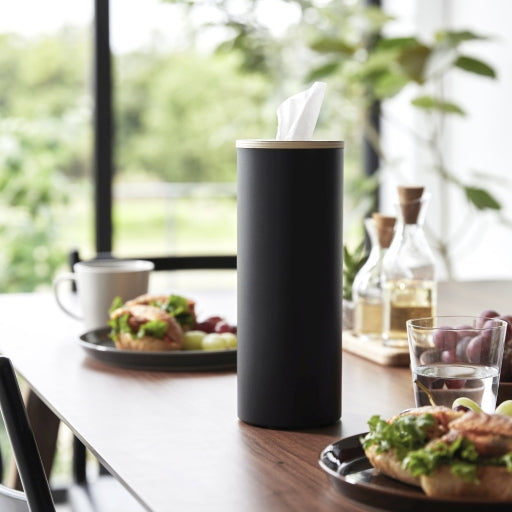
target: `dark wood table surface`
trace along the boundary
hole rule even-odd
[[[340,438],[365,431],[369,417],[375,413],[388,417],[414,404],[410,372],[407,367],[385,367],[348,353],[343,352],[342,420],[332,426],[304,431],[283,431],[253,427],[238,420],[236,408],[236,375],[234,371],[210,372],[158,372],[121,369],[90,358],[76,342],[82,329],[79,323],[67,317],[59,310],[49,293],[0,295],[2,318],[1,352],[10,357],[19,373],[42,400],[92,451],[105,465],[148,509],[157,512],[186,510],[259,511],[355,511],[363,509],[335,491],[318,464],[319,454],[324,447]],[[456,282],[439,284],[438,313],[476,315],[482,310],[491,308],[503,313],[512,313],[512,282]],[[195,296],[197,302],[213,312],[236,311],[236,296],[231,291]]]

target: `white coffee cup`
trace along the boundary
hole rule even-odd
[[[73,267],[74,272],[65,273],[56,277],[53,283],[53,290],[58,305],[64,312],[75,319],[83,321],[86,331],[106,327],[109,319],[109,310],[114,299],[119,296],[124,301],[132,299],[148,292],[149,276],[154,267],[152,262],[144,260],[110,260],[106,259],[75,263]],[[68,300],[64,301],[60,285],[66,281],[75,281],[80,303],[72,307],[72,299],[68,294]]]

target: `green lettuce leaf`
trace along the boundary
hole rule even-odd
[[[195,322],[195,318],[190,310],[189,305],[187,299],[181,296],[175,295],[170,295],[163,307],[165,311],[175,318],[182,327],[193,327]]]
[[[385,452],[394,449],[399,460],[401,460],[411,451],[424,446],[429,440],[427,434],[428,429],[435,425],[435,418],[430,414],[425,414],[420,416],[404,415],[398,418],[390,424],[378,416],[372,416],[368,423],[370,428],[368,433],[361,441],[363,448],[365,449],[372,445],[377,445],[377,452]]]
[[[157,320],[155,319],[144,324],[140,327],[136,337],[141,338],[145,336],[151,336],[159,339],[163,338],[167,330],[168,325],[165,321]]]
[[[115,339],[119,333],[130,333],[133,337],[135,334],[131,329],[128,323],[129,315],[128,313],[120,316],[116,318],[109,320],[108,325],[111,329],[111,331],[109,335],[111,339]]]
[[[109,309],[109,313],[110,313],[119,308],[123,306],[123,301],[121,297],[119,296],[118,296],[114,298],[112,303]]]

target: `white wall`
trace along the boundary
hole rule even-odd
[[[512,31],[509,26],[512,15],[512,2],[508,0],[489,0],[485,2],[476,0],[385,0],[384,7],[398,18],[390,29],[395,36],[415,33],[428,40],[437,29],[468,30],[493,37],[490,41],[468,43],[463,48],[465,54],[479,58],[492,65],[499,75],[497,80],[482,78],[460,71],[454,72],[445,88],[446,97],[461,105],[467,111],[467,117],[448,122],[443,138],[443,155],[448,168],[467,184],[482,185],[490,190],[503,205],[502,216],[512,220],[512,141],[510,125],[512,121]],[[454,278],[462,280],[512,278],[512,227],[504,227],[493,213],[474,213],[458,190],[442,187],[432,173],[429,154],[418,150],[406,131],[397,128],[396,121],[422,132],[421,117],[408,103],[415,92],[412,87],[384,107],[383,135],[389,163],[384,173],[381,202],[383,211],[391,213],[396,185],[404,183],[424,184],[433,195],[427,215],[427,229],[446,235],[453,250]],[[440,260],[438,265],[440,279],[447,276]],[[483,173],[484,178],[477,178],[474,173]]]

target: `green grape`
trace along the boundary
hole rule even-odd
[[[451,408],[456,410],[460,408],[464,410],[472,410],[476,412],[482,412],[482,410],[480,406],[476,402],[469,398],[465,397],[459,397],[454,401]]]
[[[237,337],[234,333],[228,332],[224,332],[219,335],[225,340],[226,346],[226,348],[237,348]]]
[[[203,350],[221,350],[226,349],[226,342],[224,338],[220,334],[214,333],[208,333],[202,340],[201,346]]]
[[[198,330],[192,330],[184,333],[184,337],[182,349],[185,350],[202,350],[202,339],[206,336],[206,332]]]
[[[495,414],[499,414],[507,416],[512,417],[512,400],[506,400],[499,404],[495,411]]]

